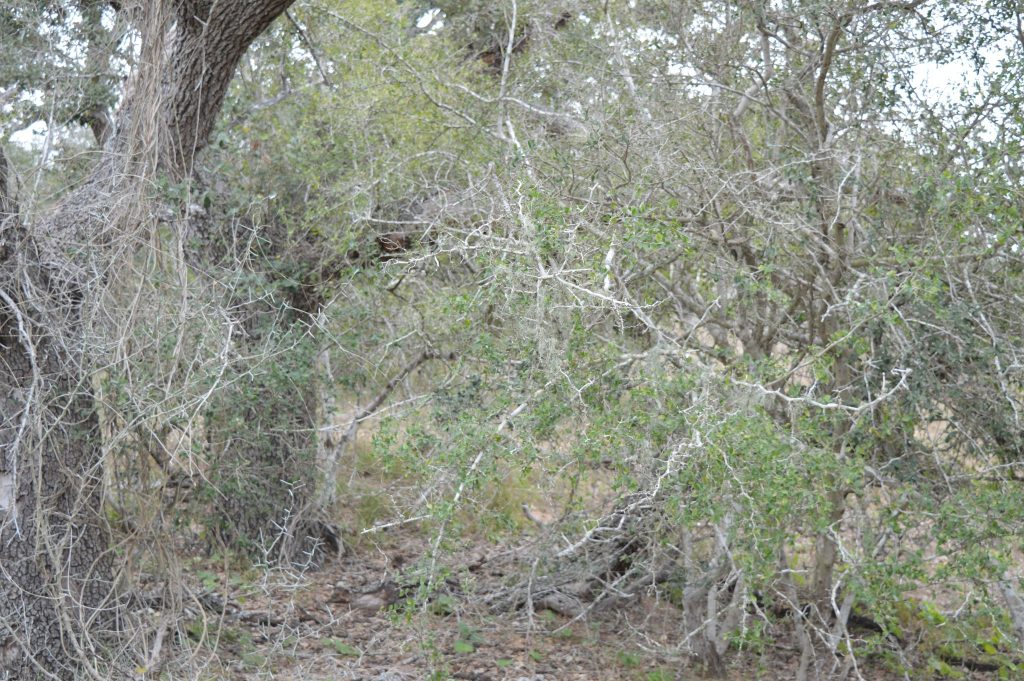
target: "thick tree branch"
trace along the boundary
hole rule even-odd
[[[760,43],[763,71],[757,74],[758,80],[745,91],[732,115],[735,120],[741,118],[760,89],[767,88],[768,83],[774,75],[774,65],[772,60],[769,34],[761,27]]]
[[[822,57],[822,61],[816,81],[814,95],[815,117],[820,144],[825,145],[828,135],[828,124],[825,113],[825,101],[824,92],[827,79],[838,41],[841,36],[844,25],[848,22],[849,18],[842,18],[832,28],[825,42]]]
[[[173,170],[185,173],[191,168],[195,155],[206,146],[238,63],[252,41],[292,4],[294,0],[235,0],[216,2],[185,2],[180,6],[176,21],[173,51],[166,81],[171,85],[162,118],[171,137],[167,141],[172,156]]]
[[[16,212],[12,189],[10,179],[10,172],[8,162],[6,156],[2,147],[0,147],[0,223],[1,225],[7,216]],[[2,241],[0,241],[0,255],[2,255]]]

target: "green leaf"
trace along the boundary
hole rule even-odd
[[[362,655],[362,652],[358,649],[337,638],[329,638],[322,641],[326,647],[334,648],[333,649],[336,653],[343,656],[358,657]]]

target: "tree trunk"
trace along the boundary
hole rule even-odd
[[[823,617],[832,610],[832,590],[834,582],[834,571],[839,558],[838,545],[834,536],[839,530],[838,525],[843,518],[846,508],[844,491],[829,491],[828,496],[830,527],[820,532],[816,538],[814,568],[812,583],[812,595]]]
[[[3,233],[3,226],[9,217],[14,218],[17,211],[13,198],[13,190],[10,186],[10,172],[7,159],[3,148],[0,146],[0,233]],[[3,242],[0,242],[0,256],[4,254],[3,246]]]
[[[75,666],[69,659],[86,655],[83,634],[95,636],[110,628],[117,598],[112,589],[112,571],[107,536],[98,514],[102,493],[102,473],[97,419],[85,386],[76,385],[67,366],[67,356],[34,325],[18,318],[9,302],[4,319],[2,361],[4,370],[0,377],[0,441],[7,456],[0,463],[0,570],[0,622],[0,666],[8,679],[35,678],[44,670],[64,679],[73,676]],[[35,439],[41,427],[47,431],[43,438]],[[28,333],[20,335],[19,320]]]
[[[69,194],[50,216],[26,228],[10,213],[11,197],[4,180],[0,190],[0,290],[0,576],[0,676],[4,679],[71,678],[89,666],[94,677],[109,678],[119,675],[97,667],[93,640],[116,625],[120,600],[113,588],[113,556],[102,520],[102,452],[90,382],[92,351],[85,314],[98,300],[110,262],[150,227],[144,189],[158,171],[185,178],[210,134],[236,66],[249,45],[293,0],[169,0],[141,4],[135,9],[142,37],[141,68],[126,92],[123,105],[98,164],[83,185]],[[0,164],[0,179],[6,180],[6,164]]]

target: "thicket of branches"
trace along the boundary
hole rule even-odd
[[[323,2],[299,2],[250,48],[238,68],[210,147],[183,173],[151,173],[117,200],[121,244],[81,244],[91,292],[73,329],[82,385],[59,388],[92,396],[104,500],[126,594],[157,583],[172,630],[183,607],[172,585],[179,558],[154,536],[192,547],[221,545],[261,562],[312,568],[361,535],[400,525],[418,526],[432,538],[421,577],[429,592],[449,562],[446,550],[465,535],[496,535],[516,547],[517,572],[484,598],[496,610],[548,608],[574,619],[650,595],[679,607],[685,625],[673,647],[710,673],[725,673],[730,650],[759,651],[791,636],[800,650],[799,678],[857,678],[869,657],[906,671],[971,663],[1011,673],[1023,663],[1021,466],[1024,461],[1024,234],[1021,227],[1021,7],[1015,2],[821,0],[652,2]],[[52,135],[35,155],[6,141],[0,183],[4,238],[49,213],[104,142],[123,73],[145,63],[146,46],[118,9],[83,2],[45,5],[41,25],[33,2],[0,11],[4,34],[19,37],[0,65],[4,135],[45,113]],[[19,343],[18,301],[3,299],[4,344]],[[527,542],[522,531],[540,505],[555,518]],[[929,68],[949,75],[931,92],[922,73]],[[146,646],[131,645],[126,657],[148,665]],[[360,470],[386,482],[362,488]]]

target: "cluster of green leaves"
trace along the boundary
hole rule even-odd
[[[272,354],[255,364],[241,363],[226,372],[222,378],[225,382],[209,405],[204,425],[207,433],[206,451],[208,463],[200,496],[200,515],[212,537],[230,548],[261,558],[276,556],[275,545],[301,515],[304,506],[320,486],[316,465],[317,434],[311,425],[316,421],[319,382],[315,374],[315,350],[303,325],[296,324],[285,328],[253,329],[254,334],[265,333],[273,339]]]

